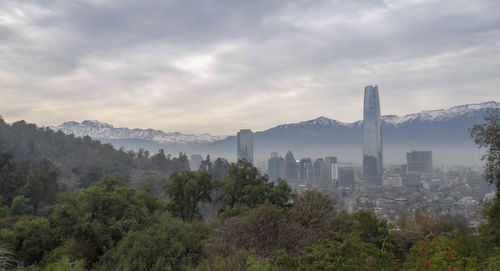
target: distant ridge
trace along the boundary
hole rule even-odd
[[[387,115],[382,116],[382,125],[384,152],[384,160],[388,163],[394,163],[404,161],[406,152],[412,149],[421,150],[432,150],[436,162],[459,164],[478,164],[481,153],[470,138],[468,131],[474,124],[483,122],[487,110],[491,108],[500,108],[500,102],[489,101],[484,103],[460,105],[446,109],[430,110],[403,116]],[[362,121],[347,123],[324,117],[319,117],[311,120],[280,125],[263,131],[256,131],[254,136],[255,156],[256,161],[266,161],[273,150],[283,155],[291,149],[297,157],[320,157],[338,155],[344,161],[359,163],[362,155]],[[154,152],[161,148],[165,148],[169,153],[176,154],[180,152],[195,154],[209,155],[213,157],[224,157],[232,161],[236,160],[235,153],[236,136],[216,136],[208,134],[196,135],[188,135],[176,132],[172,133],[166,133],[158,130],[144,129],[116,128],[109,124],[97,121],[85,121],[81,122],[66,122],[51,129],[60,130],[67,134],[78,136],[88,136],[106,143],[110,143],[117,148],[134,149],[144,148]]]
[[[57,126],[48,127],[54,130],[60,130],[66,134],[72,134],[78,137],[89,136],[95,139],[115,140],[126,139],[135,139],[151,141],[164,144],[169,143],[183,144],[192,143],[210,143],[225,137],[215,136],[206,133],[199,135],[183,134],[178,132],[168,133],[159,130],[149,129],[142,129],[116,128],[112,125],[95,120],[86,120],[79,123],[80,122],[71,121],[65,122]]]
[[[444,121],[461,116],[474,113],[481,110],[485,110],[489,108],[500,108],[500,102],[489,101],[484,103],[460,105],[452,107],[447,109],[429,110],[402,116],[390,115],[384,115],[381,117],[384,124],[389,125],[398,126],[405,123],[418,120],[420,121],[435,122]],[[352,127],[359,126],[364,122],[361,120],[350,123],[338,121],[334,119],[330,119],[326,117],[322,116],[315,119],[296,123],[285,124],[274,127],[277,128],[288,128],[302,126],[337,126]]]

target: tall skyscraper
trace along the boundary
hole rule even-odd
[[[285,178],[288,180],[298,180],[298,168],[296,160],[294,157],[293,153],[289,150],[286,154],[285,157]]]
[[[332,156],[329,156],[325,157],[325,175],[324,175],[325,180],[330,181],[332,180],[332,176],[331,171],[332,165],[335,163],[337,163],[337,157]]]
[[[253,151],[253,134],[251,130],[247,129],[241,129],[237,134],[237,159],[240,160],[244,159],[253,164],[253,156],[254,158]]]
[[[309,180],[308,177],[309,169],[311,172],[310,171],[311,177],[310,175],[312,181],[312,162],[311,158],[302,158],[300,159],[299,168],[299,179],[302,180]]]
[[[325,163],[323,159],[321,158],[319,158],[315,160],[313,166],[313,176],[315,181],[323,181],[325,178]]]
[[[280,178],[284,178],[285,172],[285,160],[281,157],[279,156],[277,152],[273,152],[272,151],[271,156],[268,160],[268,171],[269,181],[274,182],[275,182]]]
[[[382,185],[383,165],[383,152],[381,126],[381,119],[379,95],[377,86],[365,86],[364,107],[363,130],[363,173],[365,182],[372,185]]]

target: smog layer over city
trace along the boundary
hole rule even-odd
[[[34,271],[77,270],[199,270],[218,271],[269,270],[500,270],[500,7],[500,1],[391,0],[189,1],[122,0],[28,1],[5,0],[0,2],[0,270]]]

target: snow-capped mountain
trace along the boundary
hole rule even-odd
[[[427,123],[436,122],[441,122],[446,121],[463,116],[471,116],[475,114],[479,111],[484,111],[490,108],[500,108],[500,102],[489,101],[484,103],[474,104],[469,104],[452,107],[447,109],[443,109],[423,111],[419,113],[410,114],[402,116],[390,115],[385,115],[381,116],[382,124],[388,126],[392,126],[396,127],[405,124],[416,121],[429,122]],[[321,127],[319,126],[328,127],[356,127],[362,125],[363,121],[362,120],[350,123],[343,122],[321,116],[316,119],[295,123],[280,125],[271,129],[286,129],[304,127]]]
[[[479,158],[482,153],[473,142],[469,135],[468,129],[475,124],[483,122],[488,108],[500,108],[500,102],[486,102],[479,104],[472,104],[456,106],[452,108],[427,111],[403,116],[387,115],[382,116],[382,128],[385,163],[400,163],[406,159],[406,152],[413,150],[433,150],[433,161],[460,164],[479,163]],[[266,161],[273,150],[283,155],[289,150],[293,151],[297,158],[302,157],[314,158],[328,156],[338,156],[340,160],[359,163],[362,156],[363,137],[362,120],[350,123],[343,122],[324,117],[320,117],[315,119],[301,122],[281,125],[259,132],[255,132],[254,139],[254,156],[257,161]],[[97,121],[83,121],[82,123],[74,122],[66,122],[51,129],[61,130],[65,133],[80,136],[88,135],[105,143],[110,143],[118,148],[122,147],[135,150],[142,148],[155,152],[161,148],[166,148],[169,153],[175,154],[181,152],[206,155],[213,157],[222,157],[235,161],[236,136],[215,136],[207,134],[197,135],[187,135],[179,133],[165,133],[158,130],[144,129],[115,128],[111,125]]]
[[[448,109],[431,110],[427,111],[423,111],[419,113],[411,114],[400,117],[393,115],[388,115],[382,116],[382,122],[388,125],[392,125],[397,126],[409,122],[413,121],[436,122],[445,121],[462,116],[470,116],[480,111],[485,110],[489,108],[500,108],[500,103],[492,101],[478,104],[469,104],[452,107]]]
[[[55,131],[60,130],[66,134],[72,134],[78,137],[89,136],[95,139],[113,140],[134,139],[144,140],[156,142],[161,144],[172,143],[178,144],[197,143],[209,143],[224,138],[224,136],[216,136],[205,133],[200,135],[184,134],[178,132],[168,133],[159,130],[149,129],[142,129],[116,128],[112,125],[95,120],[85,120],[80,123],[73,121],[65,122],[57,126],[49,127]]]

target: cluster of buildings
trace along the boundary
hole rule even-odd
[[[480,202],[487,201],[487,196],[492,197],[491,187],[486,187],[483,175],[475,171],[463,169],[457,170],[441,170],[433,167],[432,151],[411,151],[406,154],[406,164],[384,166],[379,95],[377,86],[366,86],[364,97],[363,128],[363,151],[362,166],[359,167],[352,163],[341,163],[336,156],[329,156],[315,159],[307,158],[296,159],[291,151],[287,152],[284,157],[273,151],[267,162],[267,169],[269,180],[275,182],[279,179],[285,179],[297,193],[309,189],[317,189],[333,196],[339,200],[339,206],[349,211],[354,211],[359,209],[370,208],[381,217],[390,220],[397,218],[397,214],[401,212],[412,212],[417,209],[422,209],[435,214],[457,213],[462,214],[468,218],[471,223],[478,221],[473,219],[477,214]],[[254,162],[253,134],[251,130],[245,129],[237,132],[237,158],[247,160],[250,164]],[[201,157],[192,157],[191,163],[200,164]]]
[[[322,158],[318,158],[313,161],[311,158],[301,158],[300,160],[296,160],[292,152],[288,151],[284,158],[280,156],[275,152],[271,153],[271,156],[268,160],[268,173],[270,181],[276,181],[281,178],[291,181],[295,180],[308,181],[315,181],[320,182],[325,181],[329,181],[347,186],[354,186],[355,175],[356,173],[355,165],[351,163],[340,163],[335,155]]]

